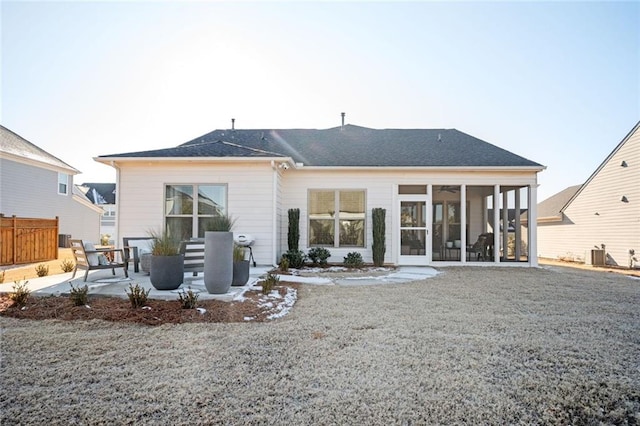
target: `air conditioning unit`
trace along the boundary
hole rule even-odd
[[[599,249],[592,249],[591,252],[591,264],[594,266],[605,266],[606,263],[605,260],[606,259],[605,250]]]

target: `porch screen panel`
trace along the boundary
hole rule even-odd
[[[309,208],[309,245],[323,245],[334,246],[335,242],[335,191],[310,191]]]

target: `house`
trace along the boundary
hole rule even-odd
[[[255,239],[253,251],[256,262],[275,265],[288,247],[288,210],[300,209],[300,249],[323,246],[331,251],[330,262],[341,262],[349,252],[360,252],[365,262],[372,262],[372,208],[383,208],[386,212],[386,244],[385,263],[403,265],[458,264],[476,261],[466,250],[483,233],[491,233],[491,263],[537,265],[536,250],[535,226],[531,228],[526,249],[507,253],[507,235],[492,231],[507,222],[507,208],[498,208],[488,213],[492,205],[516,208],[516,240],[523,242],[520,205],[535,224],[537,175],[545,167],[455,129],[374,129],[345,124],[343,115],[343,125],[328,129],[243,130],[234,128],[217,130],[172,148],[98,156],[94,160],[115,167],[118,205],[117,221],[120,236],[138,236],[151,228],[162,229],[181,239],[203,236],[210,217],[227,213],[237,219],[234,231],[249,234]]]
[[[5,127],[0,126],[0,215],[35,218],[50,218],[59,217],[59,234],[94,241],[99,241],[100,218],[102,210],[91,203],[73,184],[73,176],[81,172],[51,154],[43,150]]]
[[[103,210],[102,217],[100,224],[100,235],[106,237],[110,242],[110,244],[115,244],[118,240],[116,232],[116,198],[115,183],[84,183],[78,186],[78,187],[93,204],[98,206]]]
[[[588,264],[604,264],[628,267],[637,267],[640,256],[640,121],[622,140],[583,184],[570,187],[542,202],[538,207],[538,253],[540,257],[584,262]]]

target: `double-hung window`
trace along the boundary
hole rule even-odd
[[[310,190],[308,202],[309,232],[309,246],[356,247],[365,247],[365,190]]]
[[[58,173],[58,194],[63,195],[68,195],[68,185],[69,175],[62,173]]]
[[[195,236],[203,238],[210,222],[214,217],[226,215],[227,211],[227,184],[178,184],[178,185],[165,185],[165,226],[170,237],[181,240],[189,239]]]

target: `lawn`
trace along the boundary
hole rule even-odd
[[[371,425],[439,423],[500,424],[557,424],[640,423],[640,280],[617,274],[555,267],[545,268],[446,268],[436,277],[408,284],[352,287],[300,285],[293,311],[278,320],[257,323],[141,325],[100,321],[37,321],[0,318],[0,424],[367,424]]]

